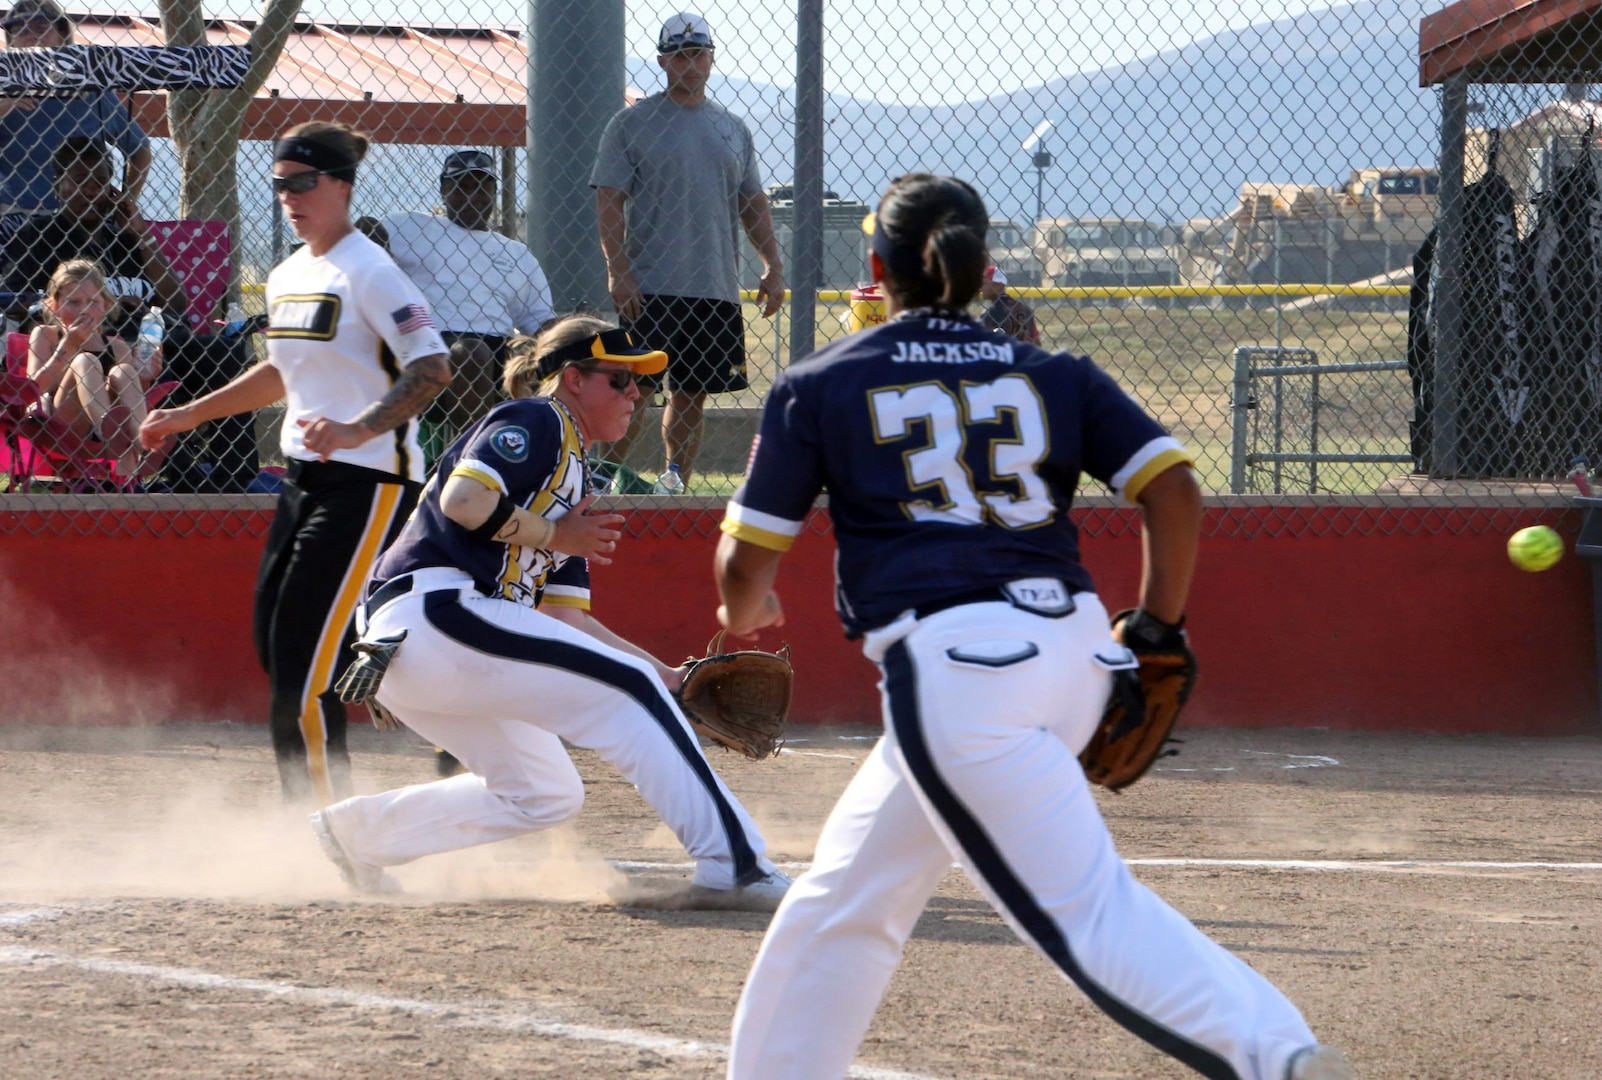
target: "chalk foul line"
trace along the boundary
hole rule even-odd
[[[503,1002],[430,1002],[327,987],[308,987],[285,982],[222,975],[205,971],[96,957],[82,957],[15,946],[0,946],[0,966],[51,966],[201,989],[253,994],[274,999],[402,1013],[446,1026],[474,1028],[612,1045],[654,1052],[665,1057],[700,1059],[727,1057],[728,1047],[723,1044],[658,1036],[628,1029],[611,1029],[562,1022],[523,1005]],[[862,1080],[935,1080],[922,1075],[855,1065],[847,1075]]]
[[[0,928],[14,927],[31,923],[56,919],[68,913],[68,909],[60,907],[38,907],[14,911],[0,911]]]
[[[1124,860],[1129,866],[1258,870],[1266,869],[1356,873],[1369,872],[1423,872],[1447,869],[1476,870],[1511,870],[1602,871],[1602,862],[1493,861],[1412,859],[1378,860],[1225,858],[1137,857]],[[611,860],[610,865],[623,872],[675,873],[693,870],[695,864],[688,862],[655,862]],[[783,870],[805,872],[812,865],[806,861],[788,861],[776,864]]]
[[[1344,872],[1432,870],[1442,869],[1497,870],[1541,869],[1545,870],[1592,871],[1602,870],[1602,862],[1510,861],[1506,862],[1488,861],[1413,859],[1386,860],[1252,859],[1175,858],[1151,857],[1126,859],[1130,866],[1207,867],[1250,869],[1279,869]]]

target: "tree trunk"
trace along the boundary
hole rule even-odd
[[[250,102],[276,66],[303,0],[265,0],[261,19],[250,35],[251,61],[243,86],[230,89],[188,89],[169,92],[167,106],[169,126],[180,164],[179,217],[194,220],[221,220],[228,224],[231,243],[231,282],[227,297],[238,298],[240,243],[237,161],[240,127]],[[201,0],[160,0],[161,21],[166,44],[176,46],[207,45]]]

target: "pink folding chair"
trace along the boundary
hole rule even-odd
[[[127,430],[130,418],[127,406],[113,406],[102,421],[101,429],[117,433],[103,443],[89,443],[57,418],[42,412],[43,393],[27,375],[28,336],[14,331],[6,336],[6,372],[0,382],[0,434],[3,438],[12,490],[24,490],[37,480],[66,481],[71,487],[127,489],[156,473],[165,459],[165,449],[142,454],[136,476],[121,476],[118,461],[131,447],[132,436]],[[154,383],[145,393],[146,408],[154,408],[180,385],[176,380]]]
[[[211,317],[227,290],[231,275],[231,242],[226,222],[218,221],[177,220],[149,222],[152,237],[183,287],[186,297],[187,322],[194,334],[212,333]]]
[[[9,479],[8,491],[21,492],[29,487],[34,476],[37,456],[25,434],[30,424],[30,417],[41,399],[38,388],[30,379],[13,375],[9,369],[0,372],[0,460],[0,467]]]

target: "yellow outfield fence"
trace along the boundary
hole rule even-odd
[[[1147,298],[1241,298],[1276,297],[1293,298],[1314,297],[1380,298],[1407,297],[1410,285],[1337,284],[1317,283],[1281,283],[1283,284],[1091,286],[1008,287],[1008,294],[1023,299],[1124,299]],[[852,290],[824,289],[816,293],[819,303],[848,302],[852,297]],[[757,297],[756,290],[746,290],[741,293],[743,301],[754,302]],[[787,290],[786,299],[792,299]]]
[[[1299,283],[1288,285],[1044,285],[1009,288],[1007,292],[1024,300],[1135,300],[1142,297],[1187,296],[1228,298],[1232,296],[1374,296],[1407,296],[1409,285],[1324,285]],[[852,299],[850,288],[818,288],[816,297],[820,304],[841,303]],[[267,288],[260,281],[238,287],[246,296],[260,296]],[[740,294],[740,300],[756,303],[756,288],[745,288]],[[796,298],[786,288],[785,300]]]
[[[1315,296],[1362,298],[1407,297],[1410,285],[1331,284],[1325,283],[1281,283],[1283,284],[1096,286],[1009,287],[1008,294],[1025,299],[1229,298],[1266,297],[1297,298]],[[848,302],[852,296],[852,290],[822,289],[816,293],[819,303]],[[240,286],[244,295],[259,296],[265,291],[262,283],[248,283]],[[743,290],[740,295],[745,302],[756,302],[757,290]],[[793,294],[787,289],[786,300],[793,300]]]

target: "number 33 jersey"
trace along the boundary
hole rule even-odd
[[[1150,480],[1172,466],[1193,460],[1185,449],[1088,358],[1052,354],[985,329],[971,319],[923,314],[904,316],[826,347],[780,375],[767,400],[744,483],[730,501],[722,529],[737,539],[782,552],[791,546],[819,493],[826,490],[837,543],[837,603],[848,634],[856,637],[914,607],[1028,577],[1059,577],[1075,592],[1093,588],[1080,562],[1077,532],[1068,515],[1081,474],[1088,474],[1133,503]]]

